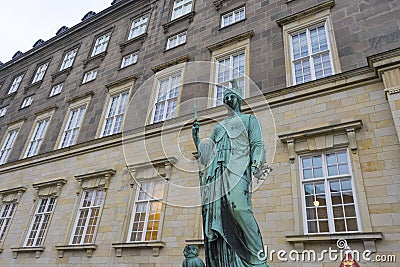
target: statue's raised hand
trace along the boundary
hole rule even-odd
[[[200,124],[197,120],[193,123],[192,130],[192,137],[197,149],[198,149],[198,146],[200,142],[199,133]]]

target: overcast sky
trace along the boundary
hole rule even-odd
[[[1,0],[0,15],[0,61],[4,63],[10,60],[15,53],[19,50],[23,52],[30,50],[35,42],[40,39],[47,40],[55,36],[55,33],[64,25],[70,28],[79,23],[85,14],[90,11],[98,13],[111,5],[112,0]]]

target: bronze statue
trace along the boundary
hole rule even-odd
[[[228,108],[228,117],[214,127],[208,142],[200,142],[199,133],[200,124],[195,120],[192,129],[192,135],[198,152],[200,164],[206,165],[204,175],[200,171],[200,179],[202,198],[202,207],[206,265],[210,267],[248,267],[252,266],[267,267],[264,255],[262,237],[257,223],[252,212],[251,191],[252,174],[258,179],[270,170],[265,164],[265,152],[261,129],[258,119],[253,115],[241,113],[241,97],[237,92],[237,86],[236,81],[232,81],[233,89],[225,89],[223,101]]]
[[[182,264],[182,267],[205,267],[205,265],[203,261],[199,258],[198,257],[198,251],[197,247],[190,245],[188,245],[184,248],[183,252],[185,259]]]

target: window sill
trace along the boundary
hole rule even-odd
[[[100,61],[103,61],[107,53],[107,51],[104,51],[87,59],[83,61],[83,68],[85,69],[89,63],[89,62],[93,61],[97,59],[100,59]]]
[[[43,80],[43,79],[41,80],[36,82],[29,85],[24,88],[24,93],[27,93],[28,90],[35,87],[38,87],[42,84]]]
[[[142,41],[140,42],[144,43],[146,36],[147,38],[147,33],[143,33],[143,34],[137,36],[124,42],[120,44],[119,43],[120,50],[122,53],[126,46],[127,46],[132,43],[139,41]]]
[[[164,247],[165,247],[165,243],[160,241],[153,241],[149,242],[145,242],[127,243],[112,243],[112,247],[116,250],[116,256],[121,258],[122,254],[122,250],[125,249],[144,249],[148,248],[153,250],[153,255],[154,257],[158,257],[160,253],[160,249]]]
[[[369,250],[376,253],[376,249],[375,240],[380,240],[384,237],[381,232],[368,232],[366,233],[354,233],[322,234],[297,235],[286,235],[286,241],[290,243],[294,243],[295,248],[298,250],[304,250],[304,244],[309,243],[317,243],[335,241],[335,240],[344,239],[347,241],[363,241],[365,250]]]
[[[86,250],[88,259],[89,258],[92,257],[93,251],[97,249],[97,245],[93,244],[88,244],[84,245],[59,245],[55,246],[55,247],[58,252],[58,256],[59,258],[63,258],[65,250],[66,251],[77,251],[81,250],[82,251]]]
[[[72,66],[69,67],[64,69],[53,74],[51,74],[52,81],[53,83],[55,79],[59,76],[63,74],[66,74],[68,76],[70,73],[72,69]]]
[[[188,239],[184,241],[187,243],[185,244],[189,245],[200,246],[204,246],[204,239]]]
[[[196,12],[192,11],[182,16],[168,22],[162,25],[165,34],[166,33],[167,33],[170,27],[181,21],[188,20],[189,25],[193,20],[195,13]]]
[[[18,257],[18,253],[25,253],[34,252],[36,258],[39,258],[41,254],[45,249],[45,247],[17,247],[15,248],[11,248],[11,250],[13,254],[13,258],[16,259]]]
[[[17,91],[16,91],[12,93],[10,93],[6,95],[1,98],[2,101],[6,100],[8,98],[13,98],[17,93]]]

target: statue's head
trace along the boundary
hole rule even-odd
[[[184,248],[183,253],[185,257],[186,258],[190,258],[197,257],[198,255],[198,250],[196,246],[188,245]]]
[[[224,104],[225,104],[232,109],[236,111],[241,111],[241,106],[242,98],[240,95],[238,86],[236,80],[229,81],[232,83],[232,88],[225,88],[223,99]]]

